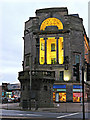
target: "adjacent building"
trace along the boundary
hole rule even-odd
[[[20,83],[13,84],[7,83],[2,83],[1,89],[2,91],[0,93],[1,93],[2,103],[5,103],[9,100],[7,99],[12,99],[16,98],[20,99],[21,92],[21,88]]]
[[[84,67],[85,66],[85,62],[89,64],[89,40],[86,34],[83,24],[83,19],[78,16],[80,15],[76,14],[68,14],[68,9],[65,7],[61,7],[59,8],[48,8],[36,10],[36,16],[34,17],[30,17],[28,21],[25,22],[24,37],[23,36],[24,42],[24,52],[23,67],[23,71],[19,72],[19,74],[18,78],[21,84],[21,103],[22,107],[26,107],[29,108],[31,104],[33,105],[35,100],[36,102],[37,100],[38,107],[49,107],[53,106],[53,103],[66,102],[79,102],[81,101],[82,93],[82,66]],[[87,66],[84,72],[87,74],[86,72]],[[86,76],[88,75],[84,75],[87,82]],[[78,69],[79,70],[75,71],[77,67]]]

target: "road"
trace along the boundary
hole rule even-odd
[[[58,119],[70,118],[71,120],[71,118],[80,120],[82,117],[83,116],[82,113],[78,112],[72,113],[56,113],[46,112],[42,112],[28,111],[14,110],[8,110],[2,109],[2,114],[1,112],[2,118],[15,118],[13,117],[18,118],[30,118],[28,119],[32,118],[33,120],[33,118],[38,119],[42,118],[45,119],[45,118],[49,119],[50,118],[55,119],[59,118]],[[86,113],[85,116],[88,120],[90,119],[90,113]]]

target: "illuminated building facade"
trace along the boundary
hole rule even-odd
[[[38,102],[38,106],[41,107],[52,106],[54,101],[54,103],[65,102],[80,102],[82,95],[81,87],[82,89],[81,82],[81,78],[80,74],[78,79],[75,78],[77,77],[73,75],[73,66],[79,63],[79,68],[81,72],[81,68],[84,64],[85,49],[85,43],[88,44],[90,43],[86,40],[88,39],[84,40],[85,38],[84,34],[85,32],[83,26],[83,22],[82,18],[80,18],[78,14],[68,14],[68,9],[65,7],[60,8],[49,8],[36,10],[36,17],[30,17],[29,20],[25,22],[24,39],[24,56],[23,67],[23,71],[19,72],[19,76],[18,78],[21,83],[22,92],[21,101],[23,107],[24,103],[28,105],[25,106],[28,106],[30,99],[30,84],[31,84],[31,93],[32,93],[31,97],[32,101],[36,98]],[[31,73],[31,78],[30,76],[30,71]],[[31,83],[30,83],[30,79],[31,79]]]

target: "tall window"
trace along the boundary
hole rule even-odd
[[[56,62],[56,58],[51,58],[51,64],[55,64]]]
[[[29,66],[29,56],[27,56],[26,59],[26,66]]]
[[[77,53],[75,56],[75,64],[80,63],[80,57]]]
[[[52,43],[51,46],[51,51],[55,51],[55,44]]]
[[[44,50],[44,43],[41,43],[41,50],[45,51]]]
[[[39,57],[40,64],[44,64],[45,62],[45,40],[42,38],[40,38],[40,59]]]
[[[56,63],[63,64],[64,58],[63,60],[64,56],[63,43],[63,37],[59,37],[59,39],[57,39],[53,36],[54,37],[48,37],[46,41],[44,38],[40,38],[40,50],[39,48],[40,52],[39,63],[42,64],[46,63],[49,64],[55,64],[56,60],[58,62]],[[48,18],[43,21],[42,22],[40,27],[40,31],[45,31],[47,27],[57,27],[58,31],[59,30],[63,29],[63,25],[61,21],[59,19],[52,17],[54,18]],[[42,58],[43,56],[43,60]]]
[[[64,56],[63,43],[63,37],[59,37],[58,42],[58,60],[59,64],[63,64],[64,58],[63,60]]]
[[[57,102],[59,102],[59,93],[56,93],[55,100]]]
[[[47,64],[55,64],[57,55],[56,52],[56,47],[57,49],[56,42],[56,38],[54,37],[48,37],[47,42],[47,47],[46,45],[47,49],[46,51],[47,51],[46,55],[47,53]]]
[[[63,81],[64,79],[64,71],[60,71],[60,81]]]

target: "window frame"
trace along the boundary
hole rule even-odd
[[[55,49],[55,43],[51,43],[51,52],[56,51]],[[53,44],[54,46],[54,47],[52,46]],[[54,48],[54,49],[53,50],[53,48]]]
[[[60,71],[60,76],[59,80],[62,81],[64,80],[64,71]]]

